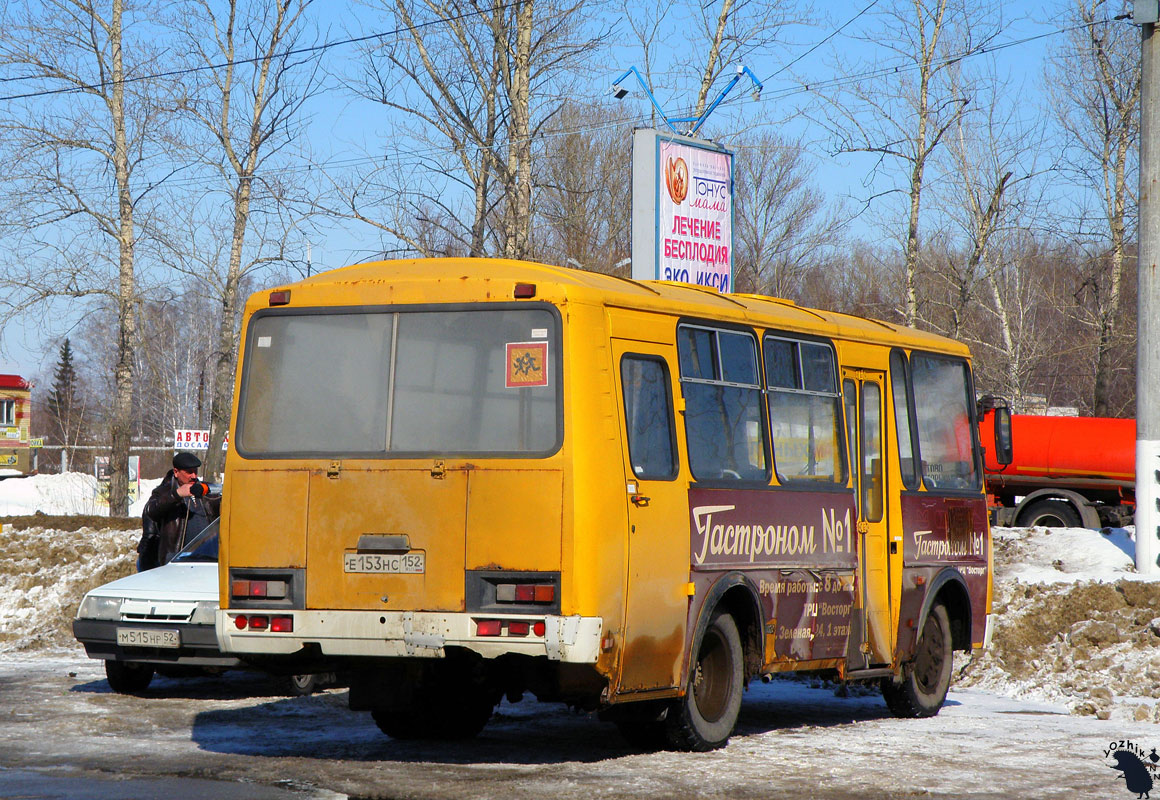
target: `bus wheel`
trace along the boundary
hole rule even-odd
[[[372,712],[372,717],[381,731],[394,739],[428,739],[449,740],[473,738],[480,733],[492,715],[495,704],[491,699],[481,695],[470,697],[460,695],[451,700],[437,703],[433,706],[417,703],[403,709],[380,709]]]
[[[447,659],[426,666],[405,698],[396,696],[391,704],[372,709],[372,716],[381,731],[396,739],[465,739],[474,737],[484,728],[500,698],[500,692],[488,683],[478,661],[449,655]]]
[[[150,684],[154,674],[154,669],[150,664],[105,660],[105,669],[108,682],[114,691],[121,694],[134,694],[145,691]]]
[[[743,666],[743,652],[740,635],[734,620],[727,612],[717,612],[699,640],[685,696],[675,701],[666,719],[669,744],[680,750],[705,751],[721,747],[726,744],[738,718],[744,685]]]
[[[935,603],[931,608],[921,631],[913,661],[904,667],[902,681],[897,683],[891,678],[882,679],[883,696],[890,711],[896,716],[906,718],[932,717],[938,713],[946,697],[950,684],[953,658],[951,633],[948,615],[942,603]]]

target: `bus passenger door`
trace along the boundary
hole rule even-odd
[[[843,402],[845,409],[849,450],[858,509],[860,598],[863,610],[863,641],[860,648],[864,661],[850,666],[861,667],[890,664],[893,638],[888,556],[889,531],[884,440],[884,413],[883,392],[885,373],[880,371],[843,368]]]
[[[679,396],[675,386],[676,347],[632,340],[612,339],[623,433],[622,444],[628,524],[628,544],[626,604],[619,693],[673,688],[679,685],[688,605],[687,586],[690,558],[687,482],[678,480],[680,470],[673,398]]]

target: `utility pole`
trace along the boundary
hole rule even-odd
[[[1156,273],[1160,262],[1160,105],[1157,94],[1160,89],[1160,62],[1157,58],[1155,36],[1156,24],[1160,19],[1160,0],[1135,0],[1133,20],[1141,29],[1141,59],[1142,77],[1141,96],[1137,336],[1137,362],[1136,527],[1135,558],[1138,574],[1160,575],[1160,390],[1160,276]]]

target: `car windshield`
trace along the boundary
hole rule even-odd
[[[201,562],[216,563],[218,559],[218,550],[219,540],[218,536],[219,520],[215,519],[194,538],[186,544],[172,560],[174,562]]]

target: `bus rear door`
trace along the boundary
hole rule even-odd
[[[674,346],[613,338],[613,348],[624,426],[625,487],[628,506],[628,573],[624,644],[619,692],[634,692],[672,688],[679,685],[688,601],[689,548],[687,486],[679,479],[679,462],[673,398],[679,396],[673,383],[676,355]]]

